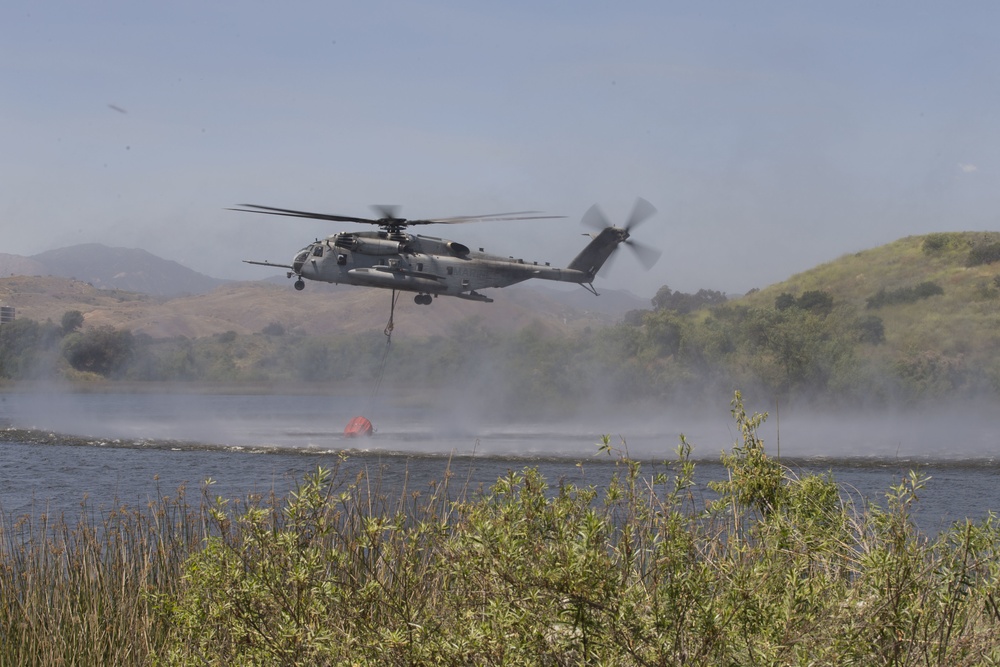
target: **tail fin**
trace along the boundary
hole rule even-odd
[[[580,271],[586,274],[590,283],[620,243],[624,242],[629,236],[626,230],[611,226],[592,236],[592,240],[572,261],[567,268]]]

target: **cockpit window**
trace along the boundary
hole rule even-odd
[[[323,249],[322,245],[315,245],[312,251],[313,256],[318,257],[322,257],[323,253]]]

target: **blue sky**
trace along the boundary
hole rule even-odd
[[[636,195],[652,201],[660,213],[635,230],[637,239],[664,250],[660,262],[647,273],[626,255],[596,285],[651,296],[663,284],[686,292],[706,287],[740,294],[857,250],[932,231],[1000,229],[1000,6],[994,3],[860,2],[448,2],[40,3],[15,0],[0,7],[0,192],[0,252],[26,255],[87,241],[144,249],[218,278],[255,278],[268,270],[240,263],[243,258],[285,262],[311,239],[352,227],[229,212],[226,207],[245,202],[367,217],[370,204],[399,204],[405,217],[441,217],[529,209],[570,217],[564,220],[481,224],[424,229],[495,253],[566,265],[585,242],[578,219],[595,202],[615,221],[625,220]]]

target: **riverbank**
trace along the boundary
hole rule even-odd
[[[106,393],[178,394],[253,395],[291,395],[353,396],[358,394],[357,383],[261,382],[176,382],[109,380],[101,378],[89,380],[31,381],[0,381],[0,393]],[[391,388],[387,388],[387,392],[391,393]]]

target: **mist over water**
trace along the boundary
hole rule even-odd
[[[132,504],[172,493],[182,484],[193,494],[208,477],[216,481],[211,493],[230,497],[273,490],[283,495],[318,465],[333,467],[344,449],[350,452],[347,468],[377,473],[390,488],[419,490],[442,479],[448,466],[465,483],[486,488],[507,471],[537,465],[553,486],[561,480],[602,486],[614,472],[613,459],[596,454],[603,433],[635,458],[649,462],[644,470],[663,470],[664,461],[672,459],[681,433],[691,442],[701,485],[724,474],[718,456],[737,442],[738,434],[728,404],[699,410],[670,408],[637,412],[597,405],[572,419],[514,422],[447,405],[416,407],[404,400],[369,401],[366,397],[155,393],[77,393],[36,390],[0,393],[0,428],[7,429],[0,445],[0,510],[14,513],[56,509],[73,512],[85,496],[102,506],[116,498]],[[891,485],[915,466],[931,476],[918,511],[935,530],[962,517],[979,518],[1000,506],[1000,464],[994,463],[1000,441],[993,427],[990,406],[960,405],[938,411],[827,413],[784,407],[771,413],[759,432],[767,450],[794,469],[833,473],[838,482],[877,503]],[[371,438],[345,439],[342,428],[358,413],[371,418],[377,431]],[[747,401],[747,412],[768,411]],[[10,437],[24,428],[35,435]]]
[[[984,403],[907,410],[902,408],[881,410],[825,413],[810,409],[780,411],[777,418],[773,409],[761,432],[771,452],[780,444],[782,456],[810,457],[863,458],[944,461],[980,460],[994,461],[1000,451],[1000,433],[996,426],[996,407]]]
[[[728,405],[634,410],[599,404],[572,418],[517,421],[470,412],[448,404],[414,407],[405,401],[386,399],[372,403],[366,397],[314,395],[239,395],[176,393],[75,393],[58,391],[0,392],[0,426],[42,430],[85,437],[141,441],[178,441],[230,447],[339,450],[344,448],[423,455],[471,455],[513,457],[590,457],[603,434],[610,434],[616,444],[625,443],[631,456],[647,459],[670,459],[682,433],[693,446],[693,457],[713,460],[739,440]],[[971,404],[937,409],[837,412],[756,406],[747,400],[746,411],[770,413],[759,432],[769,453],[796,458],[867,458],[940,461],[994,460],[1000,448],[1000,436],[991,404]],[[376,430],[373,437],[359,440],[343,438],[343,427],[357,414],[371,418]]]

